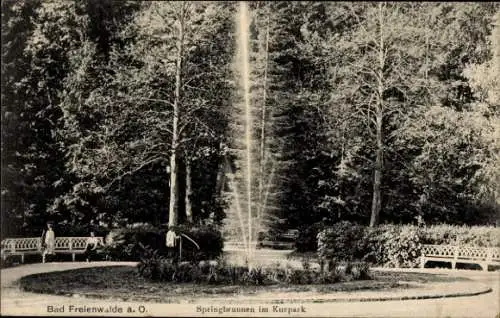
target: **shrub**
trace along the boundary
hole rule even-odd
[[[302,270],[297,269],[293,269],[289,271],[288,275],[285,276],[285,283],[290,284],[302,284],[303,280],[303,275],[304,271]]]
[[[318,236],[318,254],[322,263],[326,264],[331,261],[361,260],[378,266],[395,267],[418,267],[422,244],[433,244],[462,245],[482,247],[500,247],[500,228],[488,226],[474,226],[436,225],[425,227],[410,225],[400,225],[386,224],[373,228],[353,224],[346,222],[341,222],[320,232]]]
[[[339,260],[358,260],[381,266],[396,267],[413,267],[417,265],[417,258],[420,256],[422,228],[410,225],[404,226],[385,224],[372,228],[364,226],[354,225],[355,236],[349,233],[345,234],[341,233],[337,234],[342,237],[346,236],[344,240],[351,238],[352,242],[348,250],[345,249],[344,245],[337,245],[328,248],[332,249],[344,249],[344,253],[349,253],[349,257],[341,258]],[[333,244],[336,242],[332,241],[327,244]]]
[[[195,241],[199,246],[201,250],[197,250],[195,246],[185,238],[183,238],[183,259],[190,260],[215,259],[221,255],[223,250],[224,242],[221,232],[217,230],[214,226],[209,225],[189,227],[184,225],[177,227],[177,231],[185,234]]]
[[[175,269],[173,274],[171,280],[175,282],[191,282],[199,279],[198,272],[199,267],[191,263],[187,262],[180,262],[173,268]]]
[[[56,236],[63,237],[72,237],[85,236],[83,237],[89,236],[92,230],[96,236],[105,236],[107,232],[107,229],[101,226],[96,225],[84,224],[57,223],[59,224],[55,224],[54,229]]]
[[[275,266],[266,271],[267,279],[273,282],[277,283],[287,281],[287,275],[289,275],[289,273],[286,268],[283,268],[279,266]]]
[[[148,224],[140,224],[138,225],[133,225],[123,228],[114,229],[109,232],[105,239],[106,245],[103,250],[103,251],[108,259],[117,260],[136,261],[140,260],[142,251],[141,245],[144,247],[148,246],[155,250],[158,250],[159,255],[165,254],[163,249],[164,241],[162,234],[156,227]]]
[[[320,258],[341,260],[348,261],[356,259],[362,255],[364,251],[359,251],[359,246],[363,245],[359,242],[363,239],[363,233],[364,229],[362,226],[345,221],[342,221],[322,231],[318,235],[318,255]]]
[[[163,275],[164,268],[165,262],[165,258],[159,254],[158,250],[154,250],[149,247],[144,247],[140,242],[139,245],[142,248],[143,252],[138,265],[138,270],[141,275],[147,278],[154,280],[161,279]]]
[[[248,267],[242,266],[229,266],[227,269],[227,274],[228,272],[227,279],[228,277],[227,282],[230,284],[236,284],[241,281],[242,281],[242,277],[248,272]]]
[[[318,278],[318,283],[321,284],[331,284],[339,282],[345,279],[344,277],[335,271],[327,272],[322,272]]]
[[[388,267],[403,267],[408,268],[417,267],[419,263],[419,258],[421,254],[421,228],[414,226],[404,226],[402,227],[391,227],[390,230],[383,232],[381,236],[384,243],[384,248],[385,256],[387,260],[384,265]]]
[[[254,285],[258,286],[263,285],[267,279],[266,280],[266,275],[264,271],[261,267],[255,267],[257,268],[252,268],[247,271],[243,276],[243,283],[250,285]]]
[[[346,272],[351,269],[344,263],[336,263],[335,265],[330,268],[329,269],[330,274],[334,277],[338,279],[338,281],[345,280],[348,274],[350,273]]]
[[[166,230],[161,229],[148,224],[141,224],[112,230],[106,237],[106,245],[103,249],[103,253],[110,259],[116,260],[139,261],[142,251],[139,245],[148,246],[157,251],[158,254],[164,256],[168,253],[165,243]],[[183,233],[195,241],[199,245],[200,251],[193,244],[183,237],[182,254],[182,260],[194,261],[205,259],[213,259],[221,255],[223,246],[223,239],[221,233],[211,226],[198,226],[194,227],[180,226],[176,229],[178,233]]]
[[[347,277],[345,270],[345,266],[339,265],[335,265],[337,266],[330,268],[332,269],[328,271],[328,278],[331,282],[336,283],[334,282],[339,282],[348,280]]]
[[[353,262],[351,266],[351,270],[350,270],[352,277],[353,280],[364,280],[369,279],[371,278],[369,268],[369,264],[365,262]]]
[[[500,230],[498,227],[488,226],[462,226],[442,224],[443,225],[434,225],[423,228],[423,244],[439,244],[462,245],[482,247],[500,247]]]
[[[363,237],[358,246],[359,252],[361,256],[361,260],[367,262],[371,264],[375,264],[380,265],[384,264],[388,261],[387,256],[385,252],[385,245],[387,236],[384,236],[384,232],[391,231],[392,225],[382,225],[381,226],[370,228],[372,227],[366,227],[364,231]]]

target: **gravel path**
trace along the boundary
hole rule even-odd
[[[495,317],[499,312],[499,272],[489,272],[438,270],[424,270],[422,272],[462,276],[472,279],[472,281],[448,283],[429,284],[423,289],[415,289],[381,292],[334,293],[323,295],[312,293],[287,293],[282,295],[265,293],[252,297],[211,298],[195,299],[178,304],[143,303],[117,300],[99,300],[80,297],[71,297],[44,295],[24,292],[15,284],[18,278],[31,274],[96,266],[131,265],[135,263],[113,262],[97,262],[93,263],[63,263],[29,264],[1,270],[1,315],[91,315],[106,316],[110,315],[149,316],[194,316],[198,315],[209,316],[303,316],[382,317]],[[419,299],[402,301],[398,299],[438,297],[458,293],[474,294],[483,293],[475,296],[452,298]],[[284,304],[269,303],[273,299],[285,300]],[[56,312],[55,310],[64,308],[64,312]],[[421,273],[422,270],[408,270]],[[484,294],[490,288],[492,292]],[[267,309],[268,313],[260,311]],[[357,302],[363,300],[369,302]],[[235,312],[230,310],[240,310]]]

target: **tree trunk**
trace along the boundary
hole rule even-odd
[[[370,223],[370,227],[376,226],[379,222],[379,217],[381,209],[381,183],[383,171],[383,141],[382,130],[384,106],[383,104],[384,82],[384,68],[385,64],[383,30],[383,15],[382,8],[383,4],[379,2],[379,40],[378,55],[379,61],[378,70],[377,101],[375,113],[376,137],[376,157],[373,184],[373,193]]]
[[[381,114],[377,114],[376,125],[376,139],[377,145],[375,167],[373,185],[373,196],[371,212],[370,227],[376,226],[379,222],[379,218],[381,207],[381,184],[383,165],[383,153],[382,130],[382,118]]]
[[[192,209],[191,200],[192,193],[191,174],[191,162],[188,160],[186,163],[186,185],[185,202],[186,216],[187,222],[192,223],[193,221]]]
[[[177,172],[178,169],[177,164],[177,158],[176,158],[178,143],[178,128],[181,87],[181,72],[183,52],[184,28],[184,23],[183,18],[184,14],[183,11],[180,15],[179,28],[178,26],[179,37],[177,43],[178,50],[177,51],[176,66],[175,87],[173,109],[173,117],[172,138],[170,164],[171,169],[170,176],[170,190],[169,213],[169,226],[175,226],[178,222],[178,213],[177,209],[178,201]]]

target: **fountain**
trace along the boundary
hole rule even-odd
[[[254,160],[254,153],[263,153],[263,149],[256,149],[264,146],[264,142],[254,143],[254,127],[253,113],[257,110],[251,99],[251,91],[252,87],[250,61],[250,14],[247,2],[240,2],[238,13],[236,17],[237,50],[234,67],[238,85],[235,98],[235,124],[244,137],[240,139],[234,138],[233,154],[236,159],[236,171],[227,171],[229,181],[231,204],[227,214],[225,228],[231,230],[233,237],[225,239],[232,239],[240,244],[240,258],[251,267],[254,266],[256,245],[259,232],[264,230],[265,208],[269,193],[270,183],[274,174],[274,168],[265,183],[262,171],[263,159]],[[256,198],[256,192],[262,192],[264,183],[267,188],[265,194],[261,193]],[[259,191],[254,191],[256,187],[255,182],[259,182]],[[236,131],[233,135],[237,137]]]

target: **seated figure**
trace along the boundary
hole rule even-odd
[[[90,237],[87,239],[85,251],[86,261],[89,262],[93,257],[97,255],[97,251],[96,250],[99,245],[100,245],[100,241],[98,237],[96,237],[94,232],[92,230],[90,233]]]

